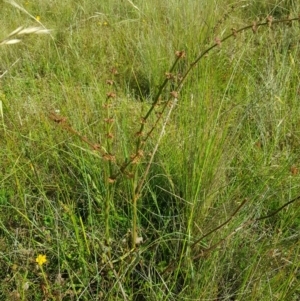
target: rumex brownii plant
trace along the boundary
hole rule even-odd
[[[71,125],[67,122],[65,117],[58,116],[54,113],[50,113],[50,118],[59,124],[67,131],[78,136],[94,150],[100,152],[103,160],[107,162],[109,167],[109,172],[106,183],[110,186],[115,185],[118,179],[125,179],[131,181],[132,187],[132,197],[131,201],[132,211],[131,248],[134,250],[140,243],[142,239],[138,234],[138,212],[137,208],[139,200],[142,198],[142,191],[155,154],[159,146],[160,140],[164,133],[165,127],[176,104],[180,99],[180,92],[184,88],[184,84],[201,59],[214,49],[222,46],[223,43],[230,39],[238,39],[240,33],[246,31],[251,31],[255,34],[259,34],[259,28],[263,27],[267,27],[271,30],[275,26],[281,24],[290,24],[293,22],[299,21],[300,17],[282,19],[278,20],[274,20],[272,16],[268,16],[264,22],[255,22],[239,29],[232,28],[232,32],[223,38],[215,37],[215,43],[203,51],[189,64],[184,72],[179,75],[175,72],[180,60],[184,60],[186,55],[185,51],[176,51],[174,62],[169,70],[165,73],[165,77],[158,89],[147,111],[141,118],[139,127],[135,135],[135,141],[131,141],[135,146],[135,151],[131,154],[129,158],[117,159],[113,153],[112,143],[114,136],[111,130],[113,126],[114,121],[111,115],[111,104],[116,96],[116,92],[112,91],[108,92],[104,106],[106,110],[106,117],[104,121],[106,125],[106,145],[101,145],[93,143],[73,129]],[[223,223],[194,241],[189,247],[195,254],[193,258],[196,260],[204,254],[215,249],[225,238],[201,253],[197,249],[197,245],[206,237],[219,230],[230,222],[247,202],[245,199],[229,218]],[[146,164],[143,174],[139,174],[139,165],[145,154],[145,148],[150,137],[161,125],[161,132],[151,154],[150,159]],[[108,195],[105,205],[105,223],[106,243],[109,244],[110,238],[109,224],[110,214],[110,203],[111,199]],[[272,216],[276,214],[288,205],[300,199],[298,197],[288,202],[272,213],[260,218],[251,218],[240,227],[239,230],[250,223],[254,223]],[[149,119],[156,114],[156,121],[151,125],[149,125]],[[169,83],[172,88],[167,98],[165,97]],[[175,268],[173,260],[165,271]],[[110,79],[106,83],[112,88],[114,81]],[[160,111],[155,110],[158,106]]]
[[[135,123],[136,129],[131,129],[132,135],[126,140],[128,153],[118,153],[119,140],[118,121],[115,117],[115,110],[119,92],[116,84],[117,70],[113,68],[106,82],[107,86],[107,93],[103,93],[102,115],[101,124],[102,128],[100,140],[83,135],[68,118],[52,110],[49,114],[50,119],[67,133],[77,137],[91,149],[91,151],[84,150],[83,154],[88,153],[93,155],[98,161],[99,183],[103,178],[103,189],[97,205],[102,208],[103,224],[104,232],[101,224],[99,232],[100,255],[95,251],[95,260],[99,269],[81,291],[74,286],[69,290],[70,294],[78,291],[77,299],[81,299],[85,292],[92,289],[99,276],[101,283],[106,282],[100,290],[106,292],[105,285],[109,282],[109,289],[118,287],[122,300],[130,300],[127,296],[130,287],[134,287],[136,293],[141,287],[135,282],[136,274],[150,262],[149,275],[152,271],[151,265],[159,271],[162,282],[169,284],[169,275],[176,275],[171,281],[177,282],[176,274],[181,270],[185,272],[186,266],[191,263],[197,266],[201,264],[203,258],[212,257],[217,254],[216,250],[238,232],[245,230],[249,226],[256,224],[277,214],[283,209],[297,201],[299,197],[295,198],[267,214],[259,217],[250,216],[242,222],[234,224],[235,228],[225,235],[218,236],[218,231],[228,227],[238,218],[242,210],[249,201],[245,198],[224,221],[208,230],[185,239],[192,232],[190,223],[185,224],[179,240],[179,251],[174,252],[175,256],[168,258],[165,263],[157,259],[154,249],[164,242],[165,237],[150,241],[139,227],[143,212],[139,211],[142,203],[154,163],[154,158],[159,148],[167,126],[177,104],[181,104],[185,99],[181,98],[181,92],[190,81],[192,72],[207,54],[217,47],[221,53],[223,43],[230,39],[239,39],[239,34],[243,31],[252,30],[255,35],[260,35],[260,27],[270,27],[270,32],[276,23],[285,22],[289,24],[299,19],[274,20],[269,16],[265,22],[256,22],[242,29],[232,29],[231,34],[223,38],[213,36],[214,44],[202,52],[190,63],[186,63],[188,55],[185,51],[176,51],[174,62],[166,73],[152,100],[140,116],[139,121]],[[60,201],[59,205],[64,208],[71,219],[79,249],[74,251],[74,254],[80,254],[79,265],[83,266],[78,276],[84,279],[83,274],[88,275],[87,270],[96,271],[92,267],[88,267],[94,246],[89,241],[91,237],[91,224],[85,225],[80,216],[74,214],[72,208]],[[114,206],[118,206],[116,194],[119,185],[126,186],[129,192],[127,196],[127,211],[132,215],[128,221],[132,227],[126,235],[127,242],[116,240],[114,220]],[[49,284],[47,284],[48,279],[44,279],[44,294],[46,299],[52,297],[50,293],[53,289],[49,273]],[[207,237],[215,235],[218,239],[210,239],[215,243],[205,244]],[[67,254],[66,262],[78,262]],[[65,281],[63,277],[59,277],[56,285],[61,284]],[[100,187],[98,191],[93,181],[93,188],[100,196]],[[172,283],[170,288],[166,287],[166,291],[172,291]],[[53,260],[49,252],[49,264]],[[139,261],[140,254],[146,255]],[[64,255],[60,253],[58,257],[63,259]],[[59,222],[60,218],[57,212],[56,218]],[[179,69],[182,65],[187,66],[183,69]],[[85,168],[84,163],[78,168]],[[66,282],[72,282],[71,277]],[[144,237],[145,244],[141,244]],[[99,294],[101,300],[103,295]],[[178,108],[177,113],[181,114]]]

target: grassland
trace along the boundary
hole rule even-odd
[[[1,2],[1,42],[17,27],[39,26],[53,30],[47,35],[31,34],[20,36],[22,43],[0,45],[0,293],[0,300],[211,300],[219,301],[300,300],[300,212],[299,208],[300,186],[300,96],[299,73],[300,68],[299,21],[276,23],[280,19],[298,18],[300,6],[296,1],[213,1],[177,0],[161,1],[124,0],[98,1],[21,1],[17,2],[23,10],[7,2]],[[212,45],[212,49],[198,59]]]

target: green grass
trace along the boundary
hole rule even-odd
[[[2,3],[1,42],[17,27],[43,26],[52,30],[50,35],[26,35],[18,45],[0,45],[0,69],[3,75],[0,80],[0,161],[0,300],[278,300],[297,301],[300,297],[299,250],[300,210],[299,161],[299,21],[259,27],[256,34],[251,33],[252,22],[263,23],[267,15],[273,15],[275,20],[298,16],[299,6],[295,1],[265,1],[239,2],[233,6],[227,1],[135,1],[85,1],[19,1],[28,13],[6,3]],[[201,53],[233,31],[249,25],[251,27],[224,41],[200,59],[181,86],[180,79]],[[157,94],[175,60],[174,78]],[[47,255],[47,262],[39,266],[36,261],[37,255]],[[177,104],[169,93],[180,89]],[[185,50],[185,58],[176,58],[175,52]],[[39,15],[41,25],[35,19]]]

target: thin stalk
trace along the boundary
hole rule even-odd
[[[138,132],[138,133],[142,134],[144,129],[145,124],[147,120],[153,111],[159,100],[161,95],[167,84],[169,80],[170,79],[166,78],[165,79],[159,88],[157,93],[151,105],[151,106],[145,115],[142,119],[141,127],[140,128]],[[177,56],[174,62],[169,71],[169,73],[172,73],[173,72],[181,57],[179,56]],[[141,147],[142,136],[141,134],[137,142],[136,149],[136,153],[137,155]]]
[[[257,30],[257,28],[263,26],[267,26],[271,27],[272,24],[284,23],[288,23],[294,21],[300,20],[300,17],[289,19],[275,20],[269,19],[265,22],[258,23],[254,23],[237,30],[233,29],[232,28],[232,33],[221,39],[211,46],[203,51],[190,65],[191,66],[187,69],[179,83],[177,89],[178,93],[182,88],[183,84],[193,69],[203,57],[213,49],[219,46],[224,42],[230,38],[232,37],[236,37],[238,33],[251,29],[252,29],[255,34]]]
[[[132,202],[132,215],[133,213],[132,220],[132,248],[134,248],[136,247],[137,237],[138,237],[137,230],[137,202],[139,198],[139,195],[135,194],[134,194]]]
[[[151,157],[146,167],[146,169],[143,175],[141,180],[138,183],[136,187],[134,192],[133,203],[133,215],[132,236],[132,248],[135,248],[135,246],[137,239],[137,202],[141,194],[141,191],[145,182],[146,178],[148,174],[156,153],[160,144],[161,140],[164,135],[166,126],[171,116],[171,114],[178,100],[176,97],[173,101],[172,105],[169,110],[162,127],[159,137],[151,155]]]

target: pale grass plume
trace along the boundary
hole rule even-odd
[[[40,17],[36,17],[31,14],[23,7],[17,3],[13,0],[5,0],[6,3],[8,3],[21,11],[27,15],[32,19],[40,25],[37,27],[30,27],[23,29],[23,27],[20,27],[8,35],[8,37],[4,40],[0,41],[0,45],[7,44],[14,44],[12,43],[8,43],[9,38],[15,35],[21,35],[34,33],[35,34],[50,34],[51,36],[51,30],[47,29],[46,26],[44,26],[40,20]],[[19,43],[16,40],[15,43]]]
[[[0,45],[2,45],[6,44],[7,45],[16,44],[22,41],[19,39],[12,39],[10,40],[5,40],[0,43]]]
[[[4,39],[0,41],[0,45],[7,45],[16,44],[22,41],[20,37],[25,35],[32,34],[50,34],[52,30],[46,29],[43,27],[30,27],[24,28],[21,26],[12,32]],[[18,36],[18,38],[15,37]]]
[[[18,32],[17,35],[22,35],[34,33],[37,34],[49,34],[51,31],[42,27],[30,27],[23,29]]]
[[[8,35],[7,38],[9,38],[17,34],[21,31],[23,27],[21,26],[19,27]]]

